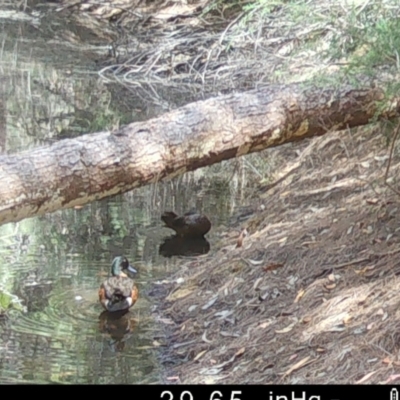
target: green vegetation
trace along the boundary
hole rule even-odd
[[[25,308],[17,297],[12,295],[9,293],[2,291],[0,291],[0,316],[6,315],[7,313],[10,309],[14,309],[19,311],[23,311],[26,309]]]
[[[364,73],[375,77],[379,71],[379,67],[383,67],[387,70],[397,71],[400,61],[398,50],[400,46],[400,5],[396,0],[380,1],[364,1],[312,2],[303,0],[287,1],[258,0],[254,2],[234,3],[241,6],[240,10],[229,23],[224,35],[231,43],[246,40],[248,44],[253,43],[259,55],[280,57],[282,61],[278,69],[274,69],[274,75],[279,80],[287,80],[295,63],[301,62],[303,65],[295,79],[306,79],[308,75],[304,77],[304,68],[306,63],[314,63],[314,73],[326,75],[326,68],[318,68],[317,63],[321,61],[326,65],[337,65],[347,74]],[[229,4],[219,0],[211,4],[208,10],[210,20],[215,16],[215,9],[224,10]],[[267,46],[263,46],[262,41],[266,42]]]

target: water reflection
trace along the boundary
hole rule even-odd
[[[36,282],[26,282],[22,281],[16,284],[16,295],[23,300],[23,304],[27,307],[27,312],[37,312],[45,310],[49,303],[49,298],[53,289],[52,281]]]
[[[12,382],[95,383],[134,383],[159,382],[160,371],[157,359],[158,354],[155,345],[163,335],[151,312],[151,299],[146,296],[152,282],[163,279],[178,267],[169,257],[176,255],[192,256],[210,252],[210,244],[205,238],[187,239],[175,236],[165,237],[167,229],[160,226],[160,207],[149,207],[145,200],[148,196],[149,188],[136,191],[137,197],[132,193],[92,203],[78,210],[71,209],[0,226],[0,288],[18,297],[28,312],[13,310],[4,324],[0,324],[0,349],[2,356],[0,367],[0,383]],[[125,254],[138,273],[135,279],[141,297],[127,313],[108,313],[103,310],[98,298],[98,287],[110,274],[110,266],[114,256]]]
[[[174,235],[164,239],[159,248],[159,254],[163,256],[168,258],[174,256],[196,256],[206,254],[210,251],[210,243],[203,237],[188,238],[176,235]]]
[[[126,248],[122,250],[125,235],[117,235],[118,228],[111,229],[110,236],[101,235],[101,228],[87,216],[97,215],[92,211],[104,208],[104,204],[81,210],[80,218],[72,217],[76,211],[68,210],[43,217],[24,220],[17,224],[8,224],[0,227],[0,286],[19,297],[27,308],[27,312],[12,310],[6,322],[0,325],[0,350],[2,354],[0,366],[0,382],[121,383],[142,383],[159,381],[155,348],[152,344],[156,326],[149,312],[150,304],[143,289],[143,296],[135,305],[135,309],[118,319],[103,313],[98,298],[98,288],[104,277],[109,275],[109,267],[114,253],[109,251],[110,247],[125,254],[129,254],[133,263],[141,263],[141,257],[134,257],[133,249]],[[151,269],[140,268],[140,276],[136,281],[140,289],[150,280]],[[81,238],[79,229],[73,229],[84,219],[90,235]],[[117,203],[110,201],[108,206],[117,211],[115,218],[121,220],[122,202]],[[30,236],[29,244],[20,242],[20,237],[25,234]],[[61,221],[65,229],[56,228]],[[114,357],[118,350],[119,358]]]
[[[1,337],[0,341],[3,363],[0,372],[0,382],[14,381],[90,383],[125,383],[146,382],[146,380],[158,380],[157,365],[151,343],[153,324],[151,320],[142,320],[138,324],[130,312],[119,319],[100,314],[95,302],[89,301],[87,296],[80,306],[72,307],[73,303],[67,295],[73,293],[65,292],[58,300],[66,300],[61,302],[56,301],[42,312],[10,313],[7,323],[0,326]],[[115,351],[125,351],[117,360],[114,355]],[[153,372],[153,376],[144,373],[144,367]]]
[[[133,316],[131,312],[127,310],[123,310],[125,311],[113,312],[105,311],[100,314],[99,319],[99,328],[100,332],[107,334],[109,336],[108,341],[111,351],[122,351],[125,347],[126,341],[130,338],[132,334],[135,329],[138,322]]]

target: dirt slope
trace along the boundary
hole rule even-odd
[[[279,161],[276,170],[283,172],[300,161],[300,167],[283,182],[253,201],[258,211],[245,222],[225,232],[215,229],[210,254],[189,260],[177,260],[181,268],[171,281],[154,289],[163,302],[156,312],[166,331],[166,345],[162,358],[166,371],[165,380],[170,383],[386,383],[399,381],[400,313],[400,278],[399,197],[383,184],[389,149],[381,126],[349,132],[339,132],[305,142],[276,149]],[[242,247],[236,248],[238,228],[247,227],[249,234],[245,239]],[[396,177],[400,164],[400,157],[395,154],[390,175]]]

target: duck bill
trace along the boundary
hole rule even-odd
[[[127,269],[131,272],[135,274],[137,273],[137,270],[135,268],[134,269],[132,265],[129,265]]]

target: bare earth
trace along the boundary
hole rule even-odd
[[[400,292],[400,256],[399,211],[400,197],[385,186],[384,177],[389,151],[383,125],[344,132],[335,132],[322,137],[270,150],[264,153],[266,157],[274,154],[278,179],[293,168],[299,166],[286,179],[268,191],[260,192],[260,198],[254,200],[254,214],[246,221],[226,229],[213,228],[208,236],[212,249],[207,255],[191,259],[176,259],[180,266],[179,272],[169,281],[156,286],[152,294],[160,299],[162,304],[156,311],[159,320],[165,328],[165,343],[161,343],[166,383],[202,384],[227,383],[299,384],[304,383],[392,383],[400,380],[400,361],[398,356],[400,343]],[[393,185],[397,187],[396,178],[400,164],[400,158],[396,150],[389,176],[394,178]],[[245,226],[249,233],[241,247],[235,247],[240,232]]]

